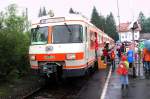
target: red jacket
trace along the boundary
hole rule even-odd
[[[104,49],[103,52],[103,56],[108,56],[108,53],[106,49]]]

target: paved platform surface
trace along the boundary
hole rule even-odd
[[[136,78],[132,78],[132,76],[129,76],[129,88],[127,89],[121,90],[121,88],[120,77],[115,73],[117,72],[112,72],[111,76],[109,80],[108,86],[104,99],[150,99],[150,74],[146,74],[146,76],[143,71],[143,67],[142,69],[143,66],[140,66],[140,70],[141,70],[139,74],[137,70],[137,76]]]
[[[92,75],[89,79],[87,83],[85,83],[85,84],[81,89],[79,93],[77,94],[77,98],[75,99],[100,99],[100,98],[103,88],[104,87],[107,76],[108,76],[109,68],[108,68],[104,70],[100,70],[96,72],[93,74]]]

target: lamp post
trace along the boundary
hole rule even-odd
[[[121,42],[121,38],[119,34],[120,28],[120,21],[119,8],[119,1],[117,0],[117,4],[118,16],[117,15],[118,19],[118,23],[119,23],[118,27],[118,31],[119,39]]]
[[[139,28],[138,27],[138,24],[136,20],[133,24],[132,28],[131,26],[132,34],[133,46],[133,51],[135,55],[135,46],[134,35],[135,29]],[[136,72],[135,65],[133,65],[133,77],[136,77]],[[133,62],[133,64],[134,64],[134,63]]]

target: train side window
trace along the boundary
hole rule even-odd
[[[95,36],[95,32],[91,31],[90,32],[90,48],[93,49],[95,48],[95,38],[96,40]]]
[[[85,40],[87,43],[87,27],[85,27]]]
[[[98,42],[101,43],[101,33],[99,32],[98,38]]]

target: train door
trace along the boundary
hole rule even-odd
[[[94,65],[95,69],[98,69],[98,54],[99,56],[98,47],[98,33],[96,32],[94,32],[95,38],[95,61]]]
[[[87,64],[88,62],[89,56],[89,52],[88,48],[89,48],[88,35],[89,34],[88,31],[88,27],[86,25],[85,30],[84,36],[85,34],[84,38],[85,36],[85,41],[84,39],[85,43],[85,60]]]
[[[95,38],[95,56],[97,60],[98,54],[98,36],[97,32],[94,32]]]

